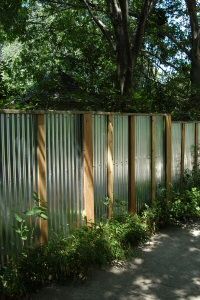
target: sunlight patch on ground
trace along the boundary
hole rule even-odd
[[[143,252],[152,252],[154,250],[156,250],[154,249],[160,246],[158,245],[161,245],[163,241],[161,240],[169,237],[169,235],[167,234],[159,234],[159,237],[155,236],[152,237],[150,241],[147,242],[145,246],[147,246],[141,250],[143,250]]]
[[[189,251],[192,252],[200,251],[200,249],[199,249],[195,247],[191,247],[190,246]]]
[[[161,280],[157,278],[152,279],[146,278],[144,276],[140,276],[133,282],[135,286],[136,284],[138,288],[139,287],[141,291],[149,291],[150,288],[156,284],[156,285],[161,283]]]
[[[195,237],[199,237],[200,235],[200,230],[196,229],[192,229],[191,232],[191,234]]]
[[[179,299],[188,299],[186,297],[187,293],[183,290],[182,289],[178,289],[173,292],[175,293],[178,298],[179,296]]]
[[[199,286],[200,286],[200,278],[196,277],[197,278],[192,278],[193,283]]]
[[[140,265],[145,261],[141,258],[136,258],[134,261],[135,264]]]

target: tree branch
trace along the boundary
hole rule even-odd
[[[189,50],[187,50],[187,49],[183,44],[183,43],[178,41],[173,35],[166,31],[165,30],[165,35],[180,49],[187,55],[190,60],[191,58],[191,54]]]
[[[151,56],[152,57],[153,57],[159,60],[159,62],[167,65],[177,71],[179,71],[179,68],[177,67],[173,64],[167,61],[162,59],[157,55],[156,54],[151,52],[147,50],[144,50],[143,52]]]
[[[83,0],[88,11],[93,20],[98,27],[100,29],[104,36],[107,40],[114,51],[115,51],[115,46],[113,42],[111,34],[106,25],[99,19],[95,16],[90,6],[88,1],[87,0]]]
[[[139,19],[137,28],[135,34],[133,38],[132,51],[134,60],[136,61],[139,54],[140,48],[141,50],[144,35],[147,24],[147,21],[152,8],[154,3],[157,1],[155,0],[145,0],[141,11]]]

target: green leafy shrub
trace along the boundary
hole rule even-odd
[[[174,198],[171,203],[170,210],[170,216],[172,220],[185,220],[190,218],[199,217],[200,217],[200,189],[194,188],[190,189],[192,190],[187,190],[183,192],[177,194]]]
[[[38,246],[40,247],[25,249],[22,253],[11,259],[7,266],[2,269],[0,273],[0,285],[3,293],[7,296],[21,296],[27,293],[27,292],[31,292],[36,290],[41,287],[48,282],[48,269],[46,259],[45,251],[45,247]]]
[[[147,225],[150,232],[152,233],[156,231],[158,229],[163,227],[169,223],[170,223],[170,203],[166,198],[166,191],[163,191],[159,198],[156,199],[153,203],[151,207],[146,206],[144,211],[141,213],[143,222]],[[170,194],[170,198],[172,197]]]
[[[132,247],[144,241],[148,238],[149,234],[148,226],[144,223],[140,217],[135,215],[121,215],[106,222],[94,225],[90,227],[83,226],[82,228],[74,230],[68,237],[56,236],[49,241],[47,245],[41,246],[34,248],[24,248],[23,252],[11,260],[9,264],[0,272],[0,286],[4,294],[10,296],[23,295],[36,290],[51,281],[65,281],[69,278],[79,278],[83,279],[87,277],[88,271],[95,266],[102,266],[108,264],[117,259],[123,259],[129,255]]]
[[[152,206],[145,209],[142,214],[143,221],[147,223],[149,229],[153,231],[162,227],[168,224],[175,223],[178,221],[185,221],[189,219],[196,218],[200,217],[200,188],[192,188],[188,190],[182,190],[178,192],[171,190],[168,200],[164,194],[154,202]]]
[[[200,190],[200,169],[198,168],[194,168],[191,170],[186,170],[184,174],[182,185],[182,191],[189,190],[191,190],[193,188],[199,188]]]
[[[61,238],[57,237],[56,240],[50,241],[47,247],[47,253],[48,265],[50,269],[50,273],[53,278],[57,280],[64,279],[68,277],[79,277],[83,278],[87,275],[88,271],[92,266],[96,265],[101,266],[107,263],[112,260],[112,256],[109,249],[108,241],[105,239],[103,229],[101,226],[94,225],[93,227],[84,227],[76,230],[68,237]]]

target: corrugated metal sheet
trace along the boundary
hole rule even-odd
[[[198,136],[197,149],[197,161],[198,167],[200,170],[200,123],[197,123],[198,132]]]
[[[156,179],[157,195],[159,195],[162,188],[165,187],[165,118],[162,116],[157,116],[156,119],[155,133],[156,137],[155,136],[156,144],[156,157],[155,161],[156,175]]]
[[[46,125],[47,147],[47,182],[49,217],[49,230],[67,233],[70,227],[74,227],[81,224],[84,208],[82,187],[83,173],[82,144],[82,136],[81,117],[80,115],[58,114],[46,114]]]
[[[114,116],[114,195],[116,212],[123,211],[128,211],[128,151],[129,147],[128,136],[128,116]]]
[[[36,116],[32,116],[29,114],[0,114],[0,134],[1,138],[0,147],[0,242],[1,264],[4,258],[13,251],[16,252],[16,249],[20,248],[21,243],[13,228],[16,224],[14,216],[14,213],[21,213],[32,207],[33,203],[32,199],[33,197],[33,192],[37,190],[36,184],[37,172],[36,143]]]
[[[140,211],[144,207],[145,203],[149,204],[151,199],[151,125],[149,116],[136,116],[136,182],[137,204],[137,210]]]
[[[181,167],[181,124],[179,123],[172,123],[172,178],[173,184],[175,187],[179,187],[180,183]]]
[[[107,116],[101,115],[94,115],[93,137],[94,153],[93,157],[94,163],[94,186],[95,216],[97,220],[107,217],[107,208],[105,204],[105,199],[107,195]]]
[[[189,124],[185,124],[185,151],[184,166],[185,170],[192,170],[194,165],[194,160],[195,142],[195,124],[193,123],[187,123]]]
[[[77,114],[59,113],[46,113],[47,189],[47,197],[49,213],[49,231],[68,233],[69,228],[82,224],[84,212],[83,191],[83,148],[82,115]],[[1,113],[0,118],[0,239],[1,260],[14,249],[19,247],[18,239],[12,227],[14,223],[14,212],[24,211],[33,205],[32,198],[33,192],[38,190],[36,185],[37,179],[37,115],[25,114],[5,114]],[[128,184],[129,136],[128,115],[114,115],[114,198],[117,203],[116,212],[127,210],[128,206]],[[149,204],[151,200],[151,116],[144,115],[142,116],[136,115],[136,183],[137,205],[138,210],[142,209],[145,203]],[[107,209],[103,202],[107,194],[107,115],[97,114],[93,116],[94,170],[95,213],[97,220],[107,215]],[[165,116],[156,116],[156,168],[157,190],[165,183]],[[172,127],[172,150],[173,156],[172,165],[174,182],[180,182],[181,136],[181,124],[174,123]],[[192,169],[194,158],[194,147],[195,125],[187,123],[186,130],[185,168]],[[200,140],[200,123],[199,126],[199,142]]]

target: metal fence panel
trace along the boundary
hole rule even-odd
[[[184,166],[185,170],[192,170],[194,165],[194,161],[195,143],[195,124],[193,123],[187,123],[189,124],[185,124],[185,151]]]
[[[200,167],[200,123],[197,123],[198,136],[197,137],[197,163],[199,169]]]
[[[172,180],[173,184],[175,187],[179,187],[180,183],[181,169],[181,123],[173,123],[172,126]]]
[[[156,177],[156,185],[157,195],[161,194],[160,193],[160,189],[162,189],[165,185],[165,118],[162,116],[156,116],[156,128],[155,132],[156,136],[156,155],[155,159]]]
[[[107,208],[104,203],[107,195],[107,116],[103,115],[94,115],[93,137],[94,153],[93,159],[94,161],[94,186],[95,216],[98,221],[102,218],[107,217]]]
[[[48,222],[50,231],[68,233],[69,228],[82,224],[84,212],[83,187],[83,147],[82,114],[59,112],[50,112],[45,114],[46,126],[47,196],[49,218]],[[38,178],[37,169],[37,115],[26,113],[17,113],[0,114],[0,231],[1,263],[5,255],[20,247],[19,240],[13,229],[14,221],[14,212],[24,211],[32,206],[32,193],[37,190],[37,182]],[[114,168],[114,189],[115,211],[117,212],[128,209],[129,179],[129,115],[113,115],[114,123],[113,160]],[[136,134],[135,139],[136,150],[135,164],[137,208],[139,211],[144,207],[145,203],[149,204],[151,200],[151,116],[145,115],[135,115]],[[93,152],[95,215],[97,221],[107,215],[107,209],[103,202],[107,194],[107,123],[108,115],[100,114],[93,114]],[[165,184],[165,152],[166,140],[164,116],[156,116],[155,139],[156,144],[155,157],[157,195],[159,193],[159,188]],[[180,184],[181,156],[181,123],[173,123],[172,128],[172,178],[175,185]],[[185,168],[192,169],[194,161],[195,123],[185,123]],[[200,142],[200,123],[198,133]]]
[[[0,133],[1,139],[0,146],[0,242],[1,264],[6,257],[6,256],[20,248],[21,242],[19,238],[14,231],[13,227],[17,225],[14,217],[14,213],[21,213],[33,206],[33,192],[37,190],[36,182],[37,174],[36,139],[37,141],[36,128],[37,117],[29,114],[0,114]]]
[[[49,227],[50,231],[67,233],[70,227],[74,227],[81,224],[84,210],[82,186],[83,172],[82,161],[83,163],[82,154],[82,138],[81,115],[48,113],[46,116],[46,126],[47,148],[47,196],[49,212]]]
[[[128,116],[114,116],[114,190],[115,208],[117,212],[124,210],[127,211],[128,207],[128,152],[129,148],[128,135]]]
[[[149,116],[136,116],[136,182],[137,204],[137,209],[138,211],[142,209],[146,203],[150,203],[151,197],[151,124],[150,122],[151,120]]]

